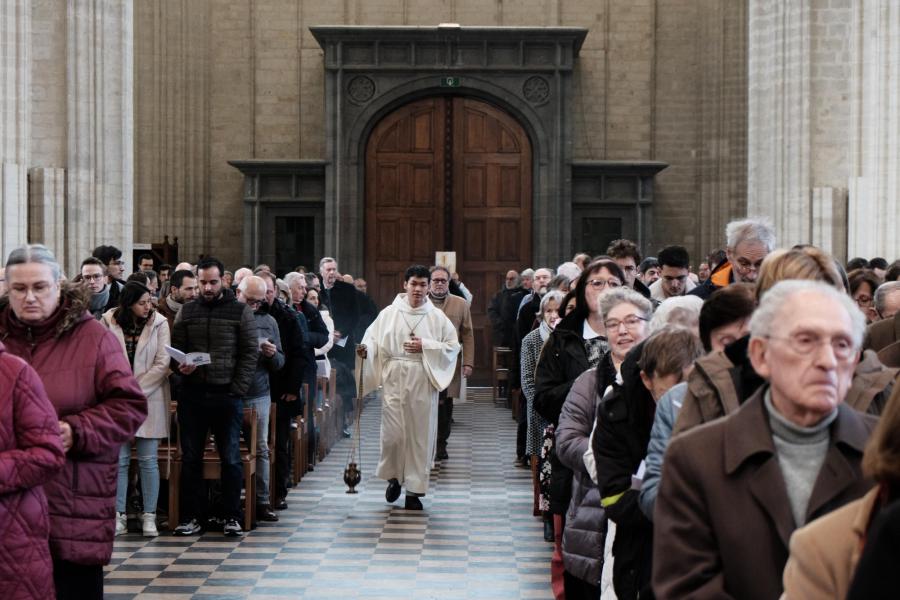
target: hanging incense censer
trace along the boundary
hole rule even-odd
[[[357,378],[356,419],[354,435],[352,439],[348,456],[348,463],[343,474],[343,480],[348,487],[347,494],[357,494],[356,486],[361,482],[362,474],[360,467],[355,460],[357,451],[360,447],[360,421],[363,404],[363,373],[365,362],[357,354]]]

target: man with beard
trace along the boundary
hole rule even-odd
[[[493,340],[493,345],[509,347],[512,343],[514,327],[514,319],[507,314],[507,307],[513,305],[518,306],[526,292],[521,288],[519,274],[514,270],[510,270],[506,274],[503,288],[494,295],[487,312],[492,326]]]
[[[81,278],[91,293],[90,305],[89,309],[95,319],[100,320],[109,302],[109,298],[110,286],[107,282],[105,266],[101,260],[90,256],[81,263]]]
[[[365,333],[362,344],[356,347],[356,354],[366,361],[362,386],[364,395],[382,386],[381,455],[375,476],[388,481],[385,497],[388,503],[396,502],[402,487],[406,489],[405,509],[422,510],[421,498],[427,491],[436,435],[438,392],[449,385],[454,376],[459,348],[456,330],[448,318],[427,297],[431,274],[425,266],[417,265],[409,267],[405,274],[405,294],[398,294],[393,303],[382,311]]]
[[[258,330],[252,310],[246,305],[237,302],[233,292],[223,286],[222,278],[225,268],[219,260],[209,257],[199,262],[197,271],[201,294],[200,298],[183,306],[176,317],[172,337],[172,346],[185,353],[198,352],[210,354],[210,363],[202,366],[184,364],[173,365],[184,377],[183,389],[177,409],[182,450],[183,521],[175,528],[175,534],[183,537],[202,533],[207,510],[202,474],[202,459],[208,431],[212,429],[221,463],[222,498],[225,536],[236,537],[242,535],[240,497],[242,478],[239,438],[243,415],[243,400],[254,378],[259,354]]]
[[[189,270],[178,270],[171,276],[168,295],[159,302],[158,309],[161,314],[166,317],[169,322],[170,329],[174,329],[174,322],[177,315],[183,305],[195,299],[199,292],[197,280],[193,272]]]
[[[448,460],[447,443],[451,430],[454,398],[460,398],[462,387],[462,378],[470,377],[473,369],[474,355],[474,339],[469,304],[463,299],[449,293],[450,274],[445,267],[437,266],[431,269],[429,300],[446,315],[457,331],[458,340],[463,344],[453,379],[449,387],[439,393],[438,406],[438,419],[436,460]]]

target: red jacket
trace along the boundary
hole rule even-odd
[[[67,422],[73,430],[73,445],[67,454],[65,468],[45,485],[51,519],[50,547],[53,557],[81,564],[107,564],[111,556],[113,543],[118,451],[124,442],[132,438],[147,415],[146,400],[114,335],[87,313],[87,299],[80,287],[63,290],[60,306],[43,324],[30,327],[17,320],[8,304],[8,298],[0,298],[0,339],[10,352],[24,359],[37,371],[60,420]]]
[[[65,462],[56,413],[37,374],[22,360],[8,353],[0,342],[0,532],[0,596],[5,600],[53,598],[55,594],[48,540],[50,528],[46,499],[42,485],[57,473]]]

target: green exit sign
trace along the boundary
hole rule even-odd
[[[456,88],[460,86],[460,78],[453,76],[446,76],[441,78],[441,84],[440,82],[441,87]]]

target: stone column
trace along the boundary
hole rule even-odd
[[[62,251],[66,246],[66,218],[65,214],[66,206],[66,170],[62,168],[31,168],[28,173],[29,181],[29,221],[28,236],[30,241],[38,241],[46,245],[56,253]],[[65,271],[68,277],[72,277],[74,272]]]
[[[5,262],[6,257],[11,250],[27,241],[27,167],[30,151],[30,125],[29,80],[30,68],[29,43],[31,23],[30,3],[26,0],[4,0],[0,5],[0,79],[3,83],[0,87],[0,251],[2,255],[0,262]]]
[[[848,255],[868,257],[882,256],[890,260],[900,256],[900,233],[898,229],[900,217],[900,119],[900,6],[892,0],[859,0],[850,19],[851,71],[849,90],[852,128],[849,133],[850,167],[848,222]]]
[[[128,263],[131,254],[133,239],[133,5],[131,0],[68,0],[67,36],[68,128],[67,171],[66,175],[67,203],[65,214],[66,243],[63,264],[67,272],[72,272],[97,244],[111,244],[121,249]]]

